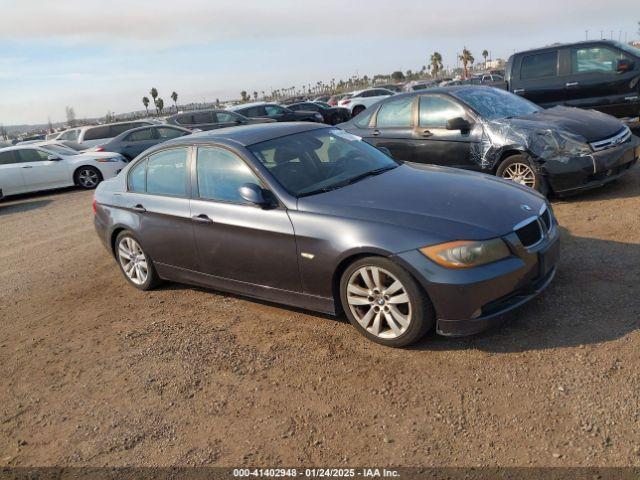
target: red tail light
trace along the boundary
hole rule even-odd
[[[342,105],[348,105],[351,101],[347,99],[348,100],[343,100],[342,103]]]
[[[103,146],[98,146],[100,147],[95,147],[94,151],[99,152],[101,152],[105,150]]]
[[[94,197],[92,204],[92,210],[95,216],[96,213],[97,215],[97,207],[96,200]]]

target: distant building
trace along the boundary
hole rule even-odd
[[[486,63],[486,69],[489,70],[495,70],[504,69],[506,65],[506,61],[504,59],[498,58],[499,59],[492,60],[488,60]]]
[[[629,42],[630,45],[636,48],[640,48],[640,40],[636,40],[638,41],[633,41]]]

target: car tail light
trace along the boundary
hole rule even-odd
[[[98,214],[97,213],[97,205],[95,197],[94,198],[92,202],[92,210],[94,215]]]
[[[95,147],[94,151],[99,152],[101,152],[105,150],[103,146],[98,146],[100,147]]]
[[[342,103],[342,105],[347,105],[352,101],[348,99],[347,100],[343,100]]]

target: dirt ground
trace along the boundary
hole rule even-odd
[[[553,203],[562,228],[562,258],[557,279],[543,296],[521,309],[499,328],[465,340],[429,336],[413,349],[399,350],[382,347],[365,340],[346,321],[171,283],[155,292],[143,293],[129,286],[95,234],[92,226],[91,193],[72,190],[22,197],[0,204],[0,465],[22,466],[67,465],[117,466],[200,465],[239,466],[377,466],[500,465],[607,466],[640,465],[640,332],[640,167],[605,189]]]

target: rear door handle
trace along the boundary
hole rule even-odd
[[[374,129],[372,133],[373,136],[379,136],[381,132],[377,129]]]
[[[525,89],[521,89],[523,88],[519,89],[514,89],[513,92],[515,94],[521,94],[525,93]]]
[[[566,85],[566,87],[571,87],[580,85],[579,84],[579,82],[567,82]]]
[[[429,137],[433,135],[433,133],[429,130],[425,130],[421,132],[421,135],[424,137]]]
[[[134,205],[136,206],[131,207],[132,210],[137,212],[142,213],[146,212],[146,209],[140,204]]]
[[[209,224],[213,223],[213,220],[205,214],[198,214],[200,215],[192,216],[192,220],[196,222],[201,223]]]
[[[33,166],[23,166],[20,168],[27,169],[33,168]]]

